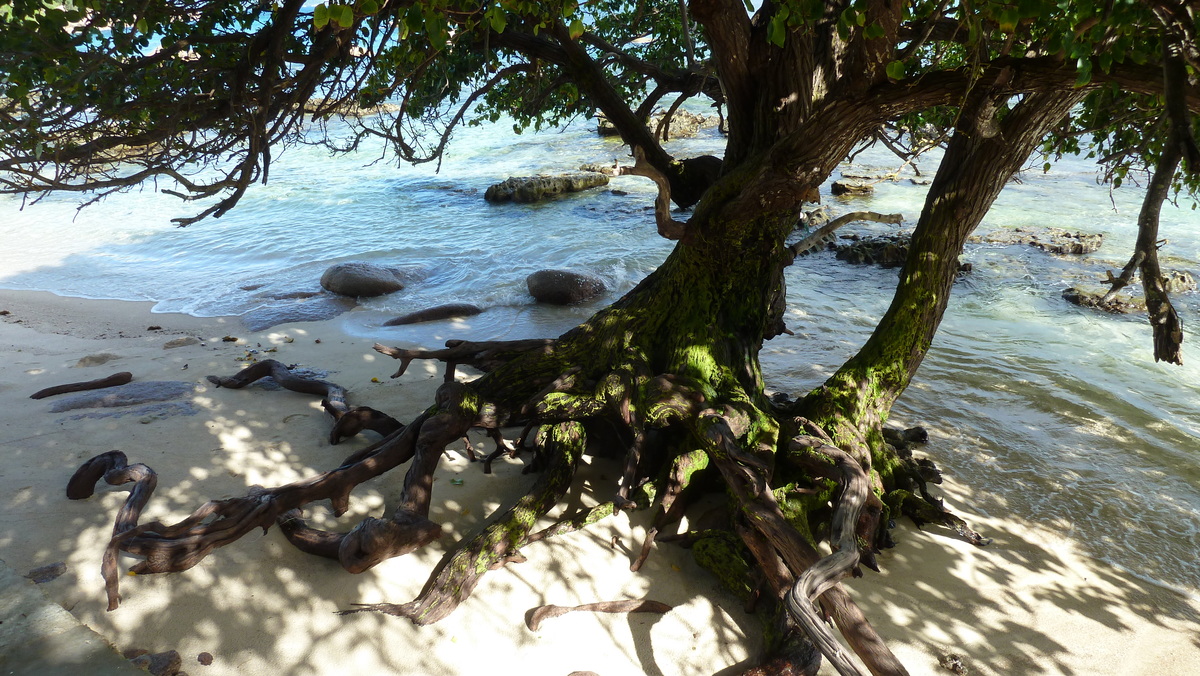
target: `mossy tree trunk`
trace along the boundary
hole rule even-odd
[[[881,429],[893,404],[908,386],[928,351],[946,309],[960,265],[958,258],[969,235],[975,230],[1008,180],[1018,171],[1047,132],[1083,97],[1079,91],[1029,94],[1001,117],[997,115],[1005,96],[978,90],[962,111],[960,120],[927,196],[892,303],[863,347],[821,386],[810,393],[792,409],[830,432],[836,444],[855,453],[864,467],[873,468],[876,490],[911,489],[919,473],[911,462],[903,462],[881,436]]]

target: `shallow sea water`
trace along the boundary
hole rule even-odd
[[[562,129],[514,136],[505,124],[461,131],[440,170],[373,162],[375,155],[332,157],[316,147],[294,147],[275,161],[269,185],[255,187],[232,213],[178,230],[169,218],[190,214],[187,204],[148,189],[117,195],[77,213],[75,196],[51,196],[22,210],[19,198],[0,196],[0,288],[45,290],[68,296],[156,301],[156,311],[220,317],[290,303],[270,296],[319,289],[319,275],[335,261],[366,260],[402,268],[410,282],[403,292],[371,300],[335,321],[364,340],[437,346],[447,338],[504,339],[558,335],[632,287],[668,255],[672,244],[654,235],[651,181],[619,176],[606,188],[534,205],[489,205],[481,198],[486,187],[509,176],[573,170],[584,162],[611,162],[624,154],[618,142],[599,138],[586,120]],[[972,510],[1010,514],[1051,526],[1095,556],[1149,579],[1197,593],[1200,580],[1200,353],[1195,323],[1200,316],[1200,297],[1193,293],[1175,297],[1185,325],[1184,367],[1155,364],[1145,318],[1107,316],[1072,306],[1061,299],[1062,288],[1122,266],[1131,250],[1141,193],[1134,186],[1109,193],[1084,160],[1070,158],[1009,185],[979,230],[1053,226],[1106,235],[1100,252],[1067,260],[1021,247],[970,244],[964,257],[975,269],[957,284],[945,321],[916,380],[893,411],[896,424],[926,426],[934,438],[925,451],[973,492]],[[889,303],[897,271],[844,265],[827,252],[799,259],[788,271],[788,326],[796,333],[767,343],[762,357],[770,389],[798,393],[818,384],[861,345]],[[593,303],[567,309],[536,306],[525,290],[525,276],[547,267],[580,269],[603,278],[611,291]],[[1185,204],[1163,210],[1164,266],[1200,274],[1200,214]],[[858,209],[902,213],[911,229],[923,202],[925,189],[906,180],[879,183],[875,196],[849,201],[824,196],[834,213]],[[447,302],[472,302],[488,311],[466,320],[393,328],[379,326],[390,317]],[[711,130],[672,147],[679,156],[721,151],[721,139]],[[868,150],[846,169],[876,171],[899,165],[885,153]],[[850,227],[847,232],[887,232],[896,226]],[[927,175],[937,166],[933,159],[918,164]]]

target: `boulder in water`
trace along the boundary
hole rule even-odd
[[[332,293],[354,297],[370,297],[383,295],[403,289],[404,286],[397,271],[391,268],[364,262],[347,262],[334,265],[325,271],[320,280],[321,286]]]
[[[590,188],[609,184],[609,177],[603,173],[588,171],[581,171],[555,175],[543,175],[528,177],[513,177],[489,187],[485,194],[485,200],[492,202],[500,202],[511,201],[521,203],[536,202],[558,194],[583,191]]]
[[[383,326],[397,326],[453,318],[465,317],[480,314],[483,310],[475,305],[464,303],[451,303],[413,312],[390,320],[384,323]]]
[[[588,275],[565,270],[541,270],[530,275],[527,279],[528,292],[539,302],[562,305],[580,302],[593,298],[606,290],[604,283],[598,278]]]

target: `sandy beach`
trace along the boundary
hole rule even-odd
[[[41,292],[0,291],[0,344],[4,352],[0,385],[0,559],[19,573],[62,561],[66,573],[39,586],[49,597],[120,649],[178,650],[190,675],[477,674],[693,674],[736,673],[750,663],[761,645],[757,621],[682,549],[661,543],[638,574],[627,570],[653,512],[613,517],[587,530],[525,547],[528,561],[491,572],[448,620],[425,628],[382,614],[335,615],[357,603],[406,602],[416,596],[442,554],[533,483],[520,459],[496,464],[491,476],[453,447],[439,469],[430,518],[443,525],[443,540],[357,575],[293,549],[276,529],[246,536],[182,574],[121,577],[122,606],[108,613],[99,563],[126,490],[103,486],[88,500],[66,500],[64,486],[80,462],[115,448],[156,470],[160,483],[142,519],[179,520],[209,499],[244,495],[252,485],[274,486],[321,473],[376,438],[369,433],[332,448],[326,439],[330,423],[316,397],[261,388],[215,389],[204,376],[233,374],[251,358],[273,358],[321,372],[350,391],[351,402],[370,405],[406,422],[428,405],[441,378],[441,364],[415,362],[405,377],[390,379],[397,363],[372,351],[370,341],[345,335],[335,320],[282,325],[251,333],[239,320],[150,313],[151,304],[64,298]],[[1079,554],[1064,535],[1014,519],[973,514],[970,487],[947,466],[946,504],[994,541],[986,548],[972,547],[941,528],[921,531],[902,523],[894,534],[900,545],[879,557],[884,572],[844,583],[912,674],[952,673],[938,664],[947,653],[959,655],[971,674],[1179,674],[1200,671],[1200,601]],[[137,382],[175,383],[175,398],[128,407],[52,409],[73,394],[32,401],[29,395],[48,386],[106,376],[128,370]],[[306,513],[318,527],[344,530],[366,515],[379,516],[398,493],[402,469],[358,487],[349,514],[337,520],[323,504]],[[612,615],[575,613],[547,621],[534,633],[523,622],[531,607],[648,598],[674,606],[667,614]],[[574,504],[596,504],[589,485],[621,471],[614,463],[595,461],[581,474]],[[925,452],[936,455],[936,444],[954,441],[936,437]],[[201,652],[213,655],[210,666],[197,661]],[[472,435],[475,446],[485,448],[484,435]]]

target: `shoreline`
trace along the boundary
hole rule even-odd
[[[758,623],[678,546],[659,544],[640,574],[628,573],[628,561],[641,542],[652,511],[608,519],[587,530],[525,547],[528,562],[488,573],[468,600],[443,622],[425,627],[380,614],[334,615],[355,603],[406,602],[415,596],[446,549],[478,528],[490,512],[523,492],[532,479],[521,474],[522,460],[499,464],[489,477],[453,446],[440,467],[430,516],[447,531],[443,540],[354,577],[330,562],[298,553],[275,530],[245,537],[178,575],[121,577],[122,607],[107,614],[98,565],[125,490],[101,489],[89,500],[70,502],[61,493],[77,464],[98,453],[118,448],[159,472],[159,486],[142,519],[180,520],[206,500],[244,495],[251,484],[278,485],[325,470],[375,437],[327,446],[328,420],[315,397],[260,389],[216,390],[203,377],[235,373],[249,349],[320,371],[350,392],[350,397],[407,421],[428,405],[441,378],[440,364],[415,363],[403,379],[388,379],[396,364],[371,350],[369,340],[345,334],[336,321],[295,323],[250,333],[236,317],[206,318],[149,311],[154,302],[71,299],[46,292],[0,290],[0,338],[8,357],[0,376],[0,446],[8,461],[0,476],[0,555],[17,573],[62,561],[68,572],[39,588],[120,649],[178,650],[191,674],[394,673],[473,673],[519,663],[528,674],[733,673],[759,649]],[[950,673],[937,664],[945,654],[961,654],[971,674],[1186,673],[1200,664],[1200,599],[1082,555],[1068,537],[1018,519],[985,517],[970,512],[972,488],[949,477],[940,490],[948,506],[994,542],[976,549],[938,527],[922,531],[902,523],[894,533],[899,546],[879,555],[883,572],[843,583],[912,674]],[[34,402],[27,395],[51,385],[96,378],[124,369],[140,381],[190,382],[185,409],[84,409],[54,414],[49,407],[70,394]],[[523,624],[524,612],[539,604],[571,605],[627,598],[652,598],[676,607],[664,616],[568,614],[531,633]],[[378,514],[399,490],[395,471],[356,490],[351,515]],[[592,461],[580,476],[602,494],[621,469],[611,462]],[[318,527],[345,529],[355,518],[334,519],[323,505],[306,511]],[[94,366],[76,366],[81,357],[116,355]],[[191,336],[197,342],[165,349],[166,342]],[[215,656],[211,667],[195,662],[201,651]],[[471,441],[483,448],[485,436],[472,432]],[[572,501],[596,502],[588,492]]]

